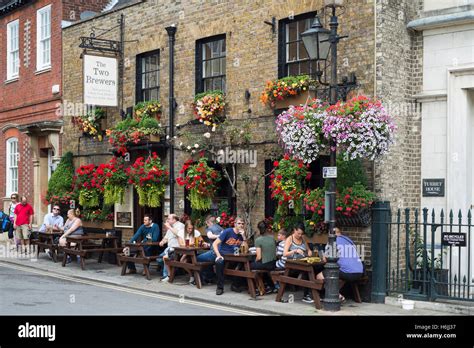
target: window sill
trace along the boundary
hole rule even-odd
[[[39,75],[44,73],[52,71],[51,70],[51,66],[44,68],[40,70],[35,71],[35,75]]]
[[[5,85],[15,82],[19,81],[19,77],[17,76],[15,77],[13,77],[4,81],[4,83]]]

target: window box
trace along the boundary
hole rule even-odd
[[[287,97],[284,99],[275,101],[275,109],[285,109],[289,108],[290,105],[298,106],[302,104],[304,105],[316,97],[316,95],[314,91],[306,90],[299,94],[294,96]]]

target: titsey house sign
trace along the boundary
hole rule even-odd
[[[117,58],[89,55],[84,55],[84,74],[83,78],[84,82],[84,103],[88,105],[107,106],[118,106],[118,99],[117,95],[118,87]]]
[[[423,179],[423,197],[444,197],[445,195],[445,179]]]

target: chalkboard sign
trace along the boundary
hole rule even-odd
[[[442,245],[449,246],[466,246],[466,233],[442,233]]]
[[[423,179],[423,197],[444,197],[445,195],[445,179]]]

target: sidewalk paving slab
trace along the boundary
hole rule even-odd
[[[265,314],[278,315],[341,316],[350,316],[419,315],[424,316],[447,315],[446,311],[449,307],[438,306],[437,310],[432,310],[430,306],[416,304],[414,310],[403,310],[396,299],[387,298],[386,304],[364,303],[356,303],[348,299],[339,312],[327,312],[323,310],[315,310],[314,305],[301,302],[303,295],[301,291],[294,293],[287,291],[284,298],[288,298],[290,294],[294,296],[294,303],[283,303],[274,301],[276,294],[266,295],[253,300],[245,291],[238,293],[230,291],[230,285],[226,284],[225,293],[220,296],[215,295],[216,285],[205,285],[201,290],[188,283],[188,276],[178,276],[173,284],[160,282],[159,277],[155,267],[152,268],[152,280],[147,280],[142,274],[139,266],[137,274],[120,276],[121,267],[104,262],[100,264],[94,259],[86,259],[86,268],[83,272],[75,261],[62,268],[61,262],[53,263],[44,253],[40,253],[39,258],[24,258],[4,257],[0,258],[0,265],[14,265],[48,272],[52,274],[66,276],[81,280],[89,280],[105,284],[119,286],[131,289],[145,291],[182,298],[215,304],[229,306]],[[460,310],[456,311],[452,310],[449,315],[468,313]],[[149,313],[153,315],[158,315],[161,313]]]

